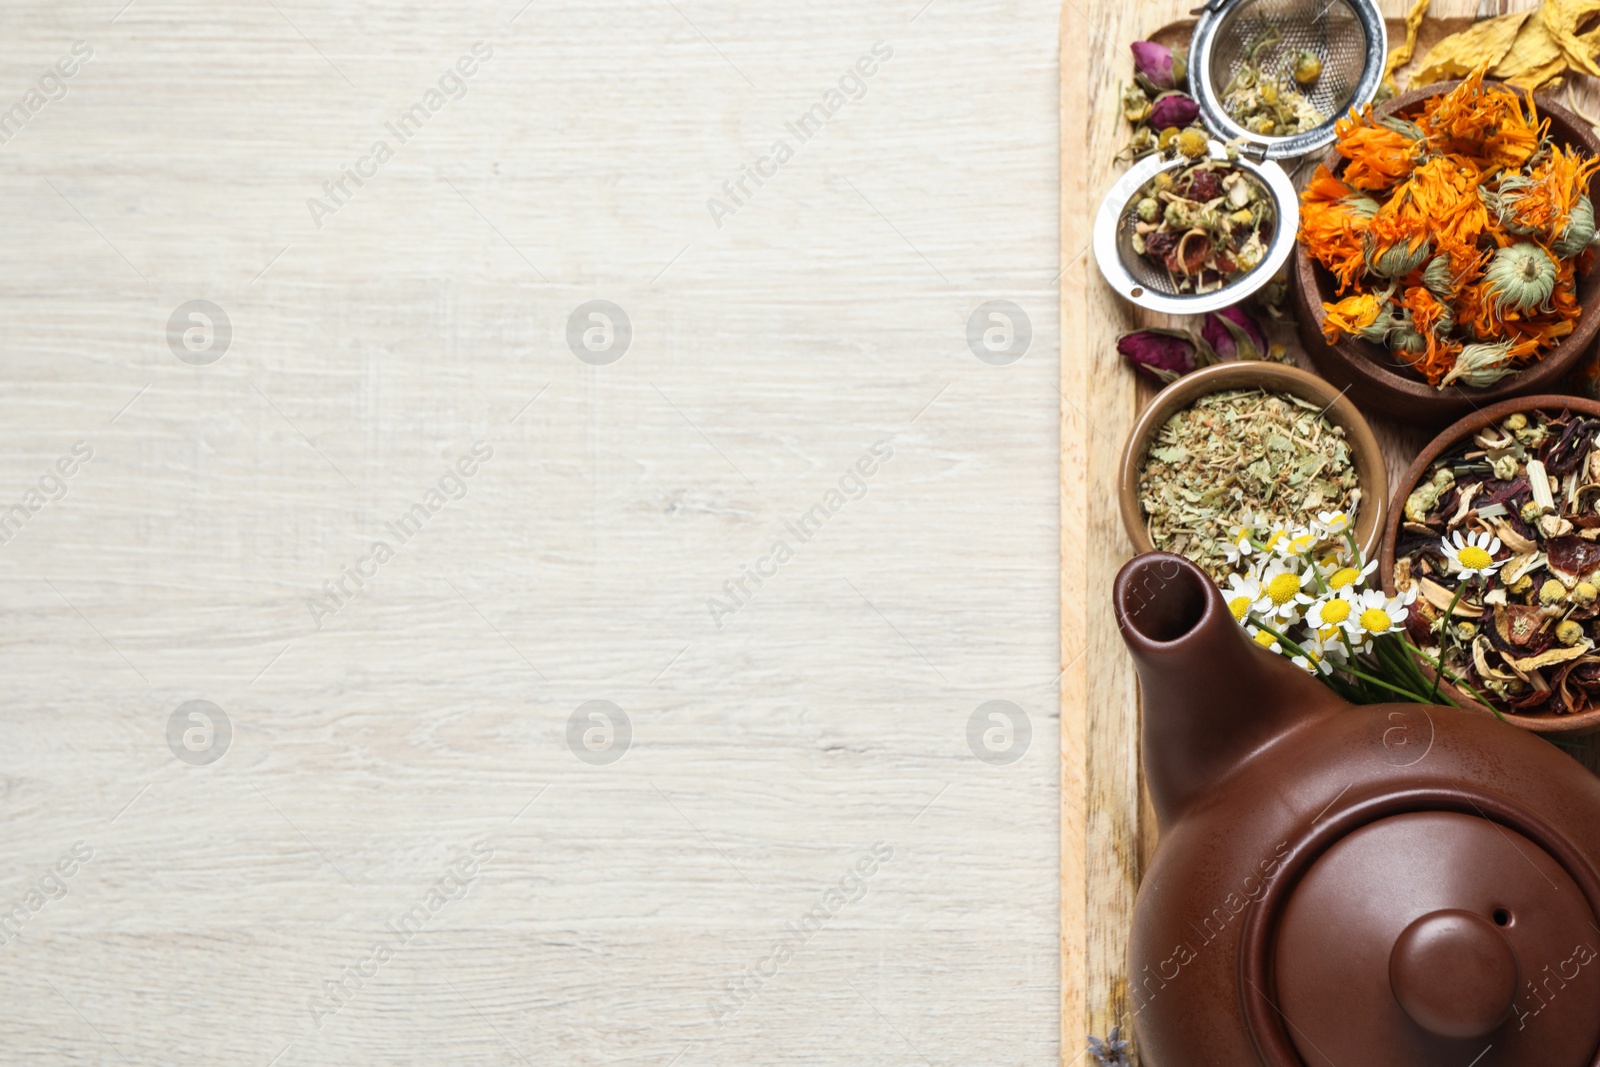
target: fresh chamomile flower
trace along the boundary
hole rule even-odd
[[[1307,576],[1284,562],[1274,561],[1265,570],[1260,579],[1263,595],[1257,609],[1267,618],[1280,618],[1292,621],[1296,620],[1305,606],[1312,603],[1312,598],[1303,591]]]
[[[1264,594],[1260,580],[1252,574],[1242,574],[1235,572],[1229,576],[1229,585],[1222,593],[1235,620],[1242,623],[1253,609],[1256,609]]]
[[[1315,601],[1307,612],[1306,621],[1319,632],[1330,629],[1354,632],[1358,626],[1357,617],[1359,613],[1356,598],[1358,594],[1353,590],[1345,588]]]
[[[1291,662],[1311,674],[1330,674],[1334,668],[1334,664],[1327,658],[1317,651],[1306,645],[1302,645],[1303,653],[1291,657]]]
[[[1388,597],[1380,590],[1364,590],[1355,596],[1355,626],[1352,631],[1363,643],[1403,626],[1409,614],[1409,605],[1416,599],[1415,589],[1396,597]]]
[[[1343,664],[1348,661],[1350,650],[1346,640],[1347,633],[1340,627],[1330,625],[1316,630],[1309,639],[1310,643],[1304,647],[1314,648],[1326,659],[1336,664]]]
[[[1341,534],[1350,528],[1351,524],[1350,516],[1344,511],[1320,511],[1311,524],[1312,530],[1325,538]]]
[[[1277,637],[1267,630],[1251,625],[1248,630],[1255,644],[1276,654],[1282,654],[1282,647]]]
[[[1378,561],[1372,560],[1359,569],[1353,566],[1345,566],[1337,569],[1326,579],[1330,588],[1337,592],[1348,588],[1353,590],[1360,586],[1375,569]]]
[[[1260,551],[1264,553],[1281,552],[1289,536],[1289,532],[1281,528],[1267,528],[1262,540]]]
[[[1456,531],[1450,539],[1441,539],[1442,551],[1452,568],[1467,578],[1492,576],[1505,561],[1496,562],[1493,557],[1502,547],[1499,539],[1487,533],[1479,532],[1470,533],[1464,542],[1460,531]]]
[[[1299,528],[1290,532],[1287,538],[1278,549],[1285,557],[1300,557],[1310,552],[1321,539],[1313,530],[1303,528]]]
[[[1223,548],[1226,561],[1233,564],[1244,562],[1246,558],[1256,551],[1252,539],[1256,531],[1247,518],[1242,524],[1234,527],[1230,534],[1230,542]]]
[[[1336,667],[1344,665],[1348,659],[1348,648],[1345,643],[1342,627],[1330,625],[1314,629],[1309,633],[1297,640],[1303,653],[1292,658],[1292,662],[1311,673],[1330,674]]]

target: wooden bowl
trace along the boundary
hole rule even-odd
[[[1321,374],[1340,388],[1348,388],[1350,397],[1364,410],[1427,425],[1438,425],[1500,400],[1552,390],[1583,358],[1600,328],[1600,267],[1578,277],[1578,299],[1584,309],[1573,330],[1538,362],[1483,390],[1454,385],[1439,389],[1429,385],[1384,346],[1346,336],[1330,346],[1321,332],[1326,316],[1322,303],[1337,301],[1337,280],[1297,243],[1292,272],[1298,332],[1304,348]],[[1555,141],[1590,155],[1600,155],[1600,139],[1588,123],[1562,105],[1539,96],[1536,101],[1540,116],[1550,120],[1550,134]],[[1461,83],[1452,80],[1405,92],[1375,110],[1379,118],[1412,110],[1422,101],[1447,92]],[[1334,150],[1323,162],[1337,176],[1347,161]],[[1591,178],[1590,195],[1600,202],[1600,176]]]
[[[1546,394],[1507,400],[1482,409],[1451,425],[1428,444],[1399,479],[1384,528],[1379,557],[1379,572],[1385,594],[1393,596],[1396,590],[1394,576],[1398,538],[1406,500],[1424,474],[1439,456],[1492,423],[1496,423],[1517,412],[1554,411],[1568,410],[1592,417],[1600,417],[1600,403],[1573,396]],[[1505,720],[1531,731],[1549,736],[1575,737],[1600,732],[1600,708],[1568,716],[1549,713],[1522,714],[1507,712],[1500,713]],[[1461,707],[1493,712],[1450,683],[1441,680],[1440,691]],[[1427,663],[1419,663],[1422,673],[1431,680],[1436,674]]]
[[[1325,418],[1345,431],[1361,491],[1354,534],[1365,558],[1372,559],[1383,529],[1383,510],[1387,495],[1387,475],[1381,449],[1366,420],[1348,398],[1323,379],[1298,368],[1268,361],[1246,360],[1214,365],[1186,375],[1163,389],[1139,417],[1125,446],[1120,479],[1120,509],[1125,529],[1137,553],[1156,550],[1148,535],[1139,492],[1140,473],[1149,443],[1172,416],[1205,395],[1224,390],[1257,388],[1296,395],[1325,408]]]

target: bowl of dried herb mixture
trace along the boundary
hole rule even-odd
[[[1322,512],[1343,512],[1354,517],[1355,537],[1367,559],[1373,557],[1380,535],[1388,481],[1379,444],[1357,407],[1324,380],[1297,368],[1259,360],[1218,364],[1189,374],[1161,391],[1135,424],[1123,456],[1119,503],[1125,527],[1136,552],[1163,550],[1185,555],[1220,582],[1232,569],[1235,531],[1249,519],[1280,528],[1307,524]]]
[[[1420,665],[1431,678],[1439,661],[1460,685],[1440,684],[1440,691],[1462,706],[1487,708],[1516,725],[1547,735],[1582,735],[1600,731],[1600,403],[1572,396],[1544,395],[1501,402],[1455,423],[1425,448],[1400,480],[1386,526],[1378,570],[1387,593],[1417,591],[1408,626],[1412,642],[1429,661]]]

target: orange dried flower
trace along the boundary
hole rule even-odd
[[[1481,259],[1477,244],[1489,222],[1486,208],[1478,192],[1481,175],[1472,165],[1440,156],[1416,168],[1407,184],[1413,204],[1421,217],[1424,231],[1431,239],[1435,250],[1449,255],[1451,269],[1458,277],[1471,270]]]
[[[1300,239],[1314,257],[1338,279],[1340,294],[1352,286],[1366,269],[1364,241],[1371,220],[1351,203],[1358,195],[1352,188],[1332,175],[1325,166],[1320,166],[1302,194]]]
[[[1385,190],[1408,177],[1411,172],[1419,145],[1417,141],[1372,119],[1372,109],[1369,104],[1359,114],[1354,111],[1336,124],[1339,153],[1350,161],[1343,171],[1344,180],[1357,189],[1376,191]]]
[[[1329,344],[1335,343],[1341,335],[1354,335],[1377,322],[1384,307],[1377,295],[1369,293],[1361,293],[1346,298],[1335,304],[1323,303],[1326,316],[1322,329]]]
[[[1424,286],[1413,286],[1406,290],[1399,304],[1411,313],[1412,326],[1426,340],[1426,349],[1412,364],[1430,383],[1437,385],[1454,365],[1454,357],[1463,346],[1444,337],[1448,323],[1453,321],[1453,314]]]
[[[1565,229],[1579,200],[1588,190],[1591,177],[1600,166],[1600,160],[1586,158],[1555,144],[1546,158],[1531,170],[1527,178],[1504,183],[1504,221],[1525,231],[1557,236]]]
[[[1487,63],[1468,76],[1451,92],[1427,100],[1417,124],[1425,134],[1429,154],[1449,154],[1467,159],[1484,171],[1502,168],[1521,168],[1534,155],[1548,128],[1548,121],[1539,120],[1530,92],[1525,113],[1522,98],[1506,86],[1484,82]]]
[[[1377,121],[1369,108],[1338,122],[1339,152],[1346,161],[1339,176],[1320,168],[1302,195],[1300,239],[1312,257],[1337,278],[1339,301],[1325,304],[1324,334],[1331,343],[1346,335],[1381,342],[1431,384],[1482,387],[1488,381],[1462,373],[1462,361],[1480,359],[1483,345],[1521,366],[1536,361],[1572,333],[1580,313],[1576,278],[1597,262],[1596,213],[1588,189],[1600,170],[1600,160],[1553,143],[1531,96],[1485,80],[1482,67],[1448,92],[1431,98],[1404,116]]]

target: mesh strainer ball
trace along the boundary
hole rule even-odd
[[[1383,78],[1387,47],[1387,30],[1374,0],[1211,0],[1201,11],[1192,39],[1189,60],[1191,87],[1205,126],[1223,140],[1239,139],[1256,146],[1271,160],[1297,156],[1328,146],[1336,138],[1335,123],[1353,107],[1372,102]],[[1277,38],[1256,57],[1262,71],[1281,72],[1296,53],[1309,52],[1322,61],[1321,73],[1312,84],[1300,89],[1327,120],[1310,130],[1285,137],[1251,132],[1228,115],[1222,104],[1224,91],[1242,65],[1249,63],[1256,45]]]
[[[1195,162],[1184,157],[1169,160],[1159,155],[1149,156],[1130,168],[1102,200],[1094,229],[1093,243],[1096,261],[1103,276],[1117,293],[1145,310],[1174,315],[1196,315],[1223,309],[1241,301],[1267,284],[1289,259],[1294,247],[1299,219],[1299,202],[1290,176],[1274,161],[1255,161],[1241,154],[1232,164],[1272,206],[1273,229],[1258,265],[1216,288],[1200,293],[1183,291],[1171,272],[1137,252],[1133,240],[1139,220],[1134,208],[1158,172],[1188,167]],[[1227,147],[1213,140],[1208,147],[1210,159],[1227,160]]]

